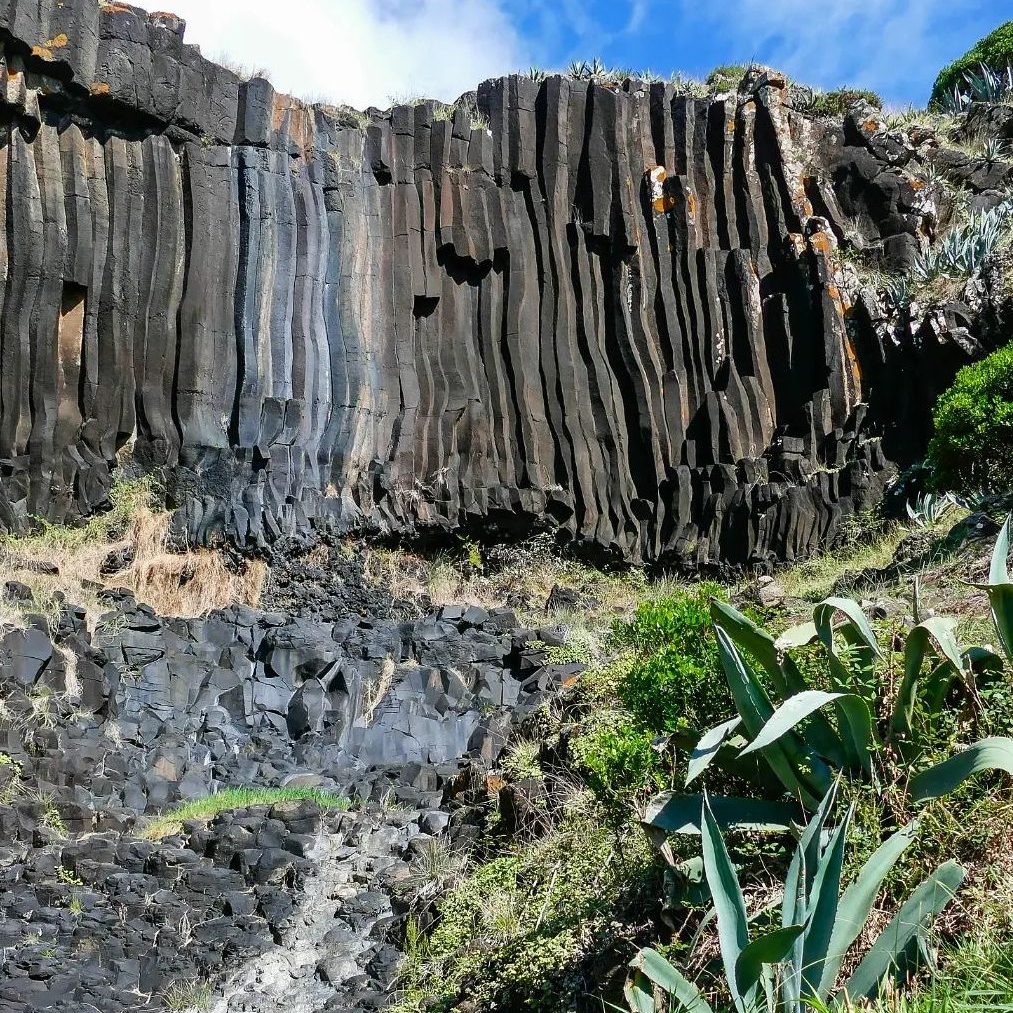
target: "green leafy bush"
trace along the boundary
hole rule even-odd
[[[807,111],[815,116],[843,117],[855,103],[864,101],[879,110],[883,109],[883,98],[877,93],[868,89],[841,88],[826,92],[819,92],[814,94],[811,100],[807,105]]]
[[[603,800],[623,798],[642,790],[659,790],[664,784],[661,761],[652,744],[652,734],[629,723],[619,722],[613,726],[603,725],[576,739],[571,747],[587,782],[596,795]]]
[[[638,659],[618,685],[619,698],[640,726],[656,734],[671,733],[707,725],[727,713],[729,706],[727,688],[722,675],[710,615],[710,599],[725,599],[725,591],[717,584],[707,582],[667,598],[642,603],[632,621],[616,632],[620,642],[636,650]]]
[[[936,79],[931,96],[930,105],[936,107],[942,105],[958,86],[966,73],[976,71],[982,63],[994,69],[1000,69],[1013,64],[1013,21],[1007,21],[977,43],[961,57],[943,69]]]
[[[1007,490],[1013,485],[1013,345],[1008,345],[979,362],[964,368],[959,372],[953,385],[939,399],[934,412],[935,434],[929,446],[928,461],[936,488],[961,492]]]

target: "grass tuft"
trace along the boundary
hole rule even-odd
[[[203,1013],[210,1009],[212,997],[211,987],[208,983],[197,980],[173,982],[164,989],[161,995],[161,1000],[166,1010],[176,1013]]]
[[[178,833],[187,821],[209,821],[222,812],[249,808],[256,806],[293,804],[304,801],[316,802],[321,808],[341,810],[348,810],[351,804],[347,798],[314,788],[250,788],[226,789],[209,797],[188,802],[155,818],[145,827],[141,836],[149,840],[159,840]]]

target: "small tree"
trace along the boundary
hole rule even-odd
[[[939,489],[961,492],[1009,490],[1013,485],[1013,345],[1008,345],[981,361],[960,370],[953,385],[939,397],[934,414],[935,434],[929,446],[928,459],[934,485]]]

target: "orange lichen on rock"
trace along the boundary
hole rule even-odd
[[[110,93],[110,85],[105,82],[95,82],[90,87],[90,93],[93,95],[105,95]]]
[[[648,178],[651,191],[652,206],[656,214],[663,214],[675,209],[675,199],[666,189],[665,184],[669,177],[667,170],[662,166],[657,166],[645,173]]]
[[[862,398],[862,372],[859,360],[851,336],[845,333],[843,339],[843,346],[847,363],[850,368],[851,388],[850,395],[852,404],[856,404]]]
[[[68,36],[64,33],[60,33],[49,40],[44,44],[46,48],[65,48],[69,43]]]
[[[698,205],[696,196],[687,186],[686,193],[686,198],[687,214],[691,223],[695,224],[697,215],[697,209]]]
[[[46,60],[52,60],[53,56],[52,51],[44,46],[33,46],[31,50],[31,55],[38,58]]]
[[[834,248],[829,236],[823,232],[816,232],[811,237],[810,243],[814,249],[826,255],[830,254]]]

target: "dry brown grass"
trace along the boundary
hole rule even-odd
[[[545,621],[545,603],[556,585],[575,591],[591,603],[577,610],[587,622],[630,614],[645,599],[671,594],[679,584],[666,579],[648,580],[643,571],[636,569],[611,573],[595,569],[576,560],[559,556],[547,550],[531,550],[519,545],[516,549],[516,561],[501,567],[484,566],[479,548],[472,546],[465,557],[444,553],[429,557],[408,549],[369,546],[359,551],[367,581],[377,586],[388,587],[394,596],[412,599],[424,594],[429,596],[436,606],[453,604],[474,605],[490,608],[503,606],[507,599],[528,603],[517,608],[524,619]],[[565,621],[575,617],[556,614],[555,618]],[[348,551],[354,555],[357,550],[350,545]]]
[[[153,507],[150,488],[142,482],[119,485],[113,492],[113,510],[77,528],[44,525],[35,534],[0,536],[0,591],[9,580],[26,586],[31,594],[26,601],[0,594],[0,630],[26,628],[32,616],[42,616],[52,632],[58,626],[63,602],[84,607],[91,629],[109,608],[99,597],[103,590],[120,587],[128,589],[162,616],[196,617],[231,604],[258,605],[268,571],[262,562],[252,560],[240,573],[229,570],[222,555],[210,549],[195,549],[180,553],[169,552],[167,544],[171,514]],[[134,560],[125,570],[107,577],[101,574],[102,564],[111,551],[133,548]]]
[[[151,605],[160,616],[197,617],[232,604],[258,605],[267,576],[267,566],[260,560],[249,561],[240,573],[227,568],[223,554],[210,549],[195,549],[180,553],[170,552],[167,547],[171,514],[142,511],[135,517],[130,537],[136,554],[130,568],[111,578],[110,585],[129,587],[138,599]]]

